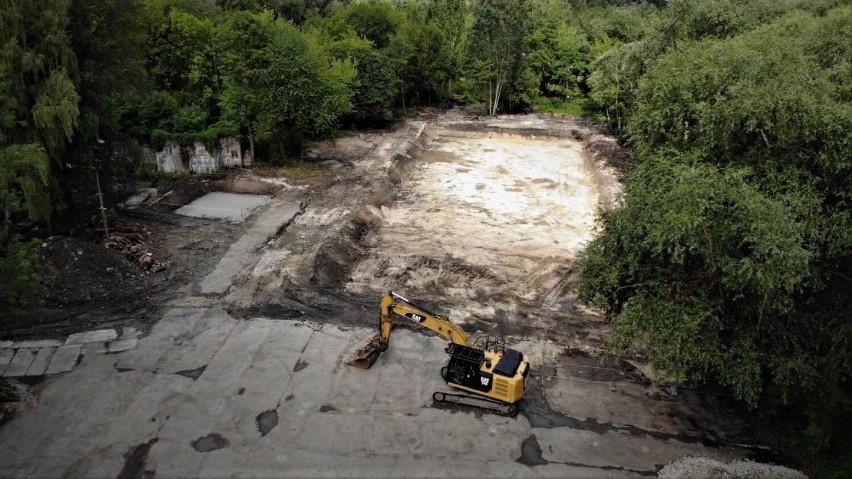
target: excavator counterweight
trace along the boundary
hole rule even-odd
[[[523,396],[530,367],[528,359],[520,352],[502,347],[498,347],[496,343],[487,343],[485,350],[477,349],[465,331],[444,316],[434,314],[393,292],[388,292],[381,297],[379,332],[358,344],[347,363],[362,369],[369,369],[376,361],[381,353],[388,348],[394,317],[405,317],[437,333],[450,342],[446,350],[450,357],[440,375],[455,392],[436,392],[433,396],[434,402],[460,404],[487,409],[506,415],[514,415],[517,411],[517,404]]]

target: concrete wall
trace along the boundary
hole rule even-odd
[[[216,171],[217,167],[216,160],[207,150],[203,142],[197,141],[194,144],[194,151],[191,155],[189,163],[190,171],[198,173],[211,173]]]
[[[156,153],[157,170],[161,172],[191,171],[198,173],[206,173],[215,172],[220,166],[231,167],[249,166],[253,163],[249,151],[243,152],[238,139],[234,138],[224,138],[219,141],[218,148],[211,154],[207,149],[203,142],[195,142],[194,147],[189,153],[188,161],[183,158],[179,144],[174,141],[167,142],[162,151]]]

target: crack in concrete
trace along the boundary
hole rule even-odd
[[[180,375],[196,380],[201,376],[208,366],[206,365],[194,369],[178,371],[173,374]]]
[[[302,370],[309,365],[308,364],[308,363],[299,359],[295,365],[293,369],[293,372],[298,372]]]
[[[279,417],[277,409],[270,409],[259,414],[256,419],[256,425],[262,437],[266,436],[269,432],[277,426],[279,421]]]
[[[125,463],[122,469],[116,479],[134,479],[146,477],[153,477],[154,472],[145,470],[147,458],[151,447],[158,442],[158,438],[156,437],[147,442],[134,446],[122,456],[125,458]]]
[[[307,207],[307,201],[303,200],[299,204],[299,210],[289,219],[286,222],[279,226],[275,233],[267,239],[267,245],[282,235],[291,224],[295,222],[296,218],[304,213]]]

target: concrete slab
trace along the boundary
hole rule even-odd
[[[138,343],[138,339],[126,339],[110,342],[107,346],[107,351],[110,353],[117,353],[126,351],[132,349],[136,347]]]
[[[83,348],[83,345],[79,344],[72,344],[59,347],[54,354],[46,371],[46,374],[55,374],[70,371],[76,366],[77,362]]]
[[[163,357],[170,353],[178,354],[185,343],[192,344],[191,339],[197,334],[193,332],[200,318],[202,318],[208,310],[207,308],[173,308],[167,312],[159,322],[155,324],[151,332],[147,337],[140,339],[138,347],[120,355],[115,367],[124,370],[141,370],[158,372],[158,364]],[[193,363],[192,367],[181,367],[173,371],[165,370],[169,373],[185,369],[192,369],[201,365]],[[211,348],[218,348],[218,345],[212,345]]]
[[[26,376],[39,376],[45,374],[51,360],[57,349],[56,347],[45,347],[40,349],[39,349],[34,360],[30,365],[26,373]]]
[[[186,330],[178,335],[176,339],[180,347],[174,347],[168,350],[156,363],[156,371],[172,373],[206,367],[231,334],[238,322],[232,318],[224,311],[218,308],[205,309],[186,308],[187,317]],[[161,335],[161,327],[167,326],[158,324],[153,334]]]
[[[18,349],[3,375],[5,377],[18,377],[25,376],[30,365],[35,358],[36,350],[24,348]]]
[[[66,345],[75,344],[82,344],[96,342],[107,342],[115,340],[117,337],[117,332],[113,329],[104,329],[100,330],[96,330],[78,333],[70,335],[65,342]]]
[[[2,348],[0,351],[0,376],[5,372],[5,370],[11,362],[14,356],[15,352],[12,348]]]
[[[139,331],[134,327],[126,326],[128,327],[123,327],[122,332],[119,338],[120,340],[133,339],[138,339],[141,335],[140,331]]]
[[[25,348],[32,349],[44,347],[61,346],[63,342],[56,340],[32,340],[28,341],[16,341],[12,347],[16,348]]]
[[[278,230],[281,226],[287,223],[303,211],[302,201],[282,200],[274,200],[258,217],[249,229],[232,245],[219,262],[214,270],[200,282],[200,291],[205,294],[221,294],[226,292],[232,283],[234,278],[245,269],[254,265],[259,258],[255,253],[257,249],[268,241]]]
[[[266,196],[220,192],[211,192],[176,210],[175,213],[186,216],[201,218],[212,218],[238,222],[244,221],[254,210],[270,202],[270,198]]]
[[[392,344],[372,369],[364,371],[340,363],[352,345],[370,331],[365,329],[347,330],[328,324],[320,326],[285,320],[234,320],[219,308],[173,308],[136,347],[117,356],[89,355],[71,372],[44,383],[37,403],[0,429],[0,477],[117,476],[137,448],[153,440],[142,468],[158,476],[205,477],[483,477],[633,477],[654,474],[655,466],[679,455],[720,451],[669,439],[566,428],[534,429],[523,414],[514,418],[432,407],[431,392],[444,386],[438,371],[445,361],[444,340],[404,330],[395,330]],[[541,447],[539,466],[531,467],[517,462],[533,434]],[[257,423],[262,413],[278,419],[262,434]],[[68,345],[58,348],[50,367],[64,351],[80,352],[84,345]],[[180,370],[200,363],[207,366],[195,375]],[[196,441],[203,437],[217,438],[201,445]],[[188,353],[201,355],[195,363]]]
[[[3,340],[5,341],[0,341],[0,349],[5,348],[12,348],[14,343],[13,341]]]

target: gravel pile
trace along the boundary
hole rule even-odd
[[[659,472],[658,477],[662,479],[717,479],[721,478],[732,479],[808,479],[805,475],[798,471],[781,466],[766,464],[743,460],[725,462],[705,457],[692,456],[679,459],[663,467]]]

